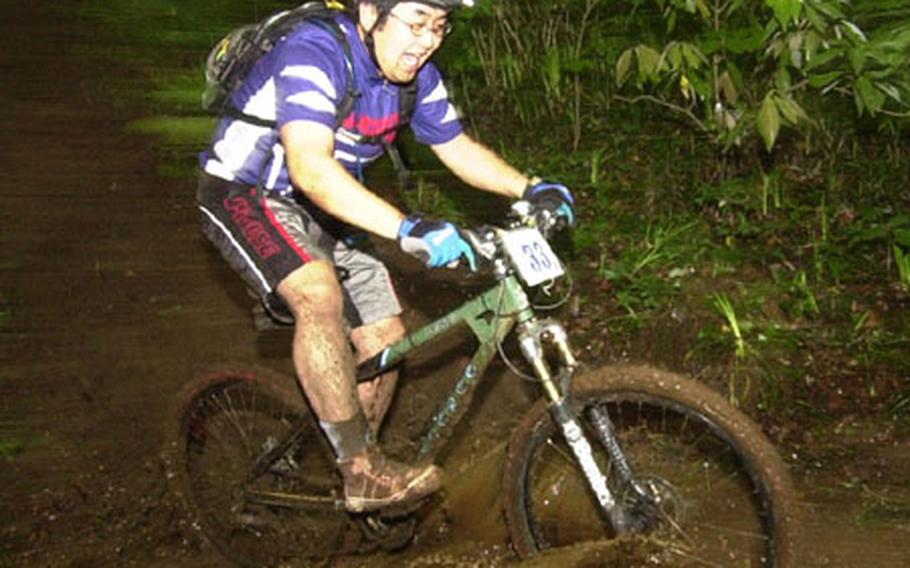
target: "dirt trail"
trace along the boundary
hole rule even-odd
[[[192,180],[165,180],[154,176],[156,154],[145,140],[123,134],[123,123],[136,117],[134,109],[116,102],[102,78],[115,74],[119,81],[134,71],[83,55],[96,37],[85,23],[28,3],[7,3],[0,24],[0,68],[3,72],[0,123],[0,227],[0,311],[12,314],[0,327],[0,440],[20,441],[25,450],[0,461],[0,564],[39,566],[221,566],[224,562],[200,542],[168,491],[160,457],[162,422],[168,419],[173,396],[192,373],[222,363],[227,352],[232,359],[288,370],[287,333],[257,334],[250,325],[248,303],[235,277],[206,246],[198,234]],[[399,557],[352,560],[349,564],[478,565],[510,561],[495,488],[503,452],[492,435],[519,417],[503,410],[519,410],[528,403],[522,385],[502,380],[493,386],[473,418],[474,436],[460,439],[452,451],[450,470],[464,475],[449,490],[449,498],[423,529],[419,546]],[[905,529],[856,526],[857,508],[834,498],[817,506],[808,545],[819,566],[910,566],[910,554],[899,544],[908,537]],[[540,563],[584,563],[584,551]],[[406,386],[405,399],[421,396],[420,386]],[[808,478],[809,488],[837,480]]]
[[[92,30],[68,16],[44,13],[31,3],[6,3],[0,25],[0,67],[3,71],[0,155],[4,168],[0,191],[0,293],[11,318],[0,330],[0,421],[7,426],[3,436],[24,442],[23,454],[0,464],[0,553],[9,554],[23,565],[100,565],[125,557],[147,566],[153,559],[183,554],[174,517],[157,456],[160,425],[171,397],[189,372],[221,358],[226,350],[239,358],[256,356],[256,342],[241,310],[216,281],[224,275],[197,237],[190,182],[177,184],[154,177],[155,156],[144,141],[122,134],[123,124],[132,114],[116,103],[102,77],[131,71],[73,53],[92,44]]]
[[[169,419],[174,395],[192,374],[224,363],[226,357],[289,371],[287,332],[257,333],[251,326],[249,301],[236,277],[204,242],[198,229],[193,180],[166,180],[154,176],[157,155],[147,140],[123,134],[124,123],[139,116],[108,91],[113,75],[119,85],[133,70],[84,55],[101,52],[87,23],[72,20],[71,10],[51,11],[20,3],[6,8],[0,24],[0,65],[5,77],[0,95],[0,157],[5,169],[0,186],[0,309],[12,315],[0,328],[0,441],[20,442],[24,450],[0,462],[0,567],[9,561],[16,565],[223,565],[223,560],[201,544],[168,491],[160,457],[164,421]]]

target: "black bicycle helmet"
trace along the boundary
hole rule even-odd
[[[409,1],[421,3],[444,10],[448,12],[463,7],[472,7],[474,4],[474,0],[359,0],[363,2],[375,4],[379,9],[380,13],[386,13],[399,3]]]
[[[474,4],[474,0],[412,0],[448,11],[463,7],[473,7]]]

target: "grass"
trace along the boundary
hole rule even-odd
[[[596,138],[582,160],[548,145],[543,163],[580,192],[581,221],[575,235],[577,261],[593,268],[592,277],[610,282],[608,294],[596,289],[587,304],[607,302],[636,323],[632,326],[608,310],[602,313],[613,342],[632,346],[645,329],[667,326],[666,314],[684,312],[699,323],[700,332],[679,340],[692,342],[686,368],[698,374],[724,360],[727,379],[733,373],[761,388],[753,391],[755,405],[780,413],[864,412],[890,408],[910,416],[910,392],[903,383],[910,374],[910,363],[901,359],[902,339],[910,334],[910,319],[905,315],[908,248],[908,190],[884,191],[885,187],[907,187],[905,169],[875,149],[882,143],[873,139],[842,156],[829,173],[807,176],[802,166],[775,167],[755,175],[745,173],[719,182],[705,181],[702,173],[711,157],[704,147],[688,147],[684,139],[663,139],[655,125],[642,125],[641,139],[620,136],[610,144],[610,132]],[[736,288],[727,310],[711,298]],[[518,156],[528,164],[537,161],[535,153]],[[824,404],[812,399],[822,387]],[[746,340],[748,358],[739,357]]]
[[[905,292],[910,292],[910,254],[905,253],[901,247],[895,244],[892,248],[895,266],[898,273],[898,286]]]
[[[10,462],[17,456],[23,453],[26,448],[26,443],[17,434],[13,424],[8,420],[0,420],[0,460]]]
[[[12,461],[12,458],[20,454],[25,450],[25,443],[17,440],[0,439],[0,457],[4,458],[7,461]]]
[[[205,86],[204,67],[200,65],[178,73],[158,71],[149,76],[152,85],[148,95],[149,107],[161,109],[164,113],[199,114],[201,102],[201,94]]]
[[[426,176],[419,176],[411,191],[406,192],[404,196],[406,202],[411,210],[420,211],[430,214],[438,218],[443,218],[455,223],[464,223],[466,219],[465,213],[466,209],[453,195],[453,191],[445,191],[442,186],[429,180]]]
[[[905,495],[891,495],[886,492],[876,492],[864,487],[864,498],[865,504],[862,516],[864,522],[874,525],[893,527],[910,528],[910,499]]]

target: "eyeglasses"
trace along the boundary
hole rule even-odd
[[[429,33],[440,39],[450,34],[452,30],[452,23],[447,20],[443,19],[436,20],[433,24],[426,20],[418,22],[413,22],[406,20],[390,10],[389,15],[393,17],[408,27],[412,35],[419,38]]]

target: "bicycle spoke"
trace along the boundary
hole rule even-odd
[[[209,387],[190,403],[184,414],[186,431],[185,464],[180,470],[185,477],[186,490],[206,535],[233,560],[255,565],[273,565],[285,558],[322,558],[332,555],[348,530],[348,518],[344,510],[337,506],[335,469],[318,444],[305,444],[299,435],[256,479],[250,479],[250,473],[257,460],[292,436],[292,432],[303,424],[300,414],[306,408],[299,403],[296,410],[285,402],[291,394],[241,378],[233,378]]]
[[[635,487],[627,487],[601,445],[595,443],[595,457],[620,503],[646,526],[653,526],[655,538],[688,562],[706,566],[725,566],[734,558],[741,565],[758,566],[767,564],[772,541],[767,531],[771,517],[765,501],[735,449],[720,432],[716,424],[681,404],[655,399],[645,394],[629,393],[623,398],[577,399],[578,406],[595,405],[609,417],[618,442],[635,475]],[[584,479],[561,436],[550,434],[558,429],[552,425],[535,427],[536,438],[527,463],[527,495],[524,500],[529,527],[537,546],[545,549],[609,535]],[[593,426],[585,420],[585,431],[595,440]],[[641,491],[650,496],[651,502],[641,496]]]
[[[246,448],[248,455],[252,455],[252,451],[250,439],[246,429],[242,426],[234,408],[230,392],[225,392],[220,396],[213,399],[213,403],[220,412],[231,422],[240,438]]]

